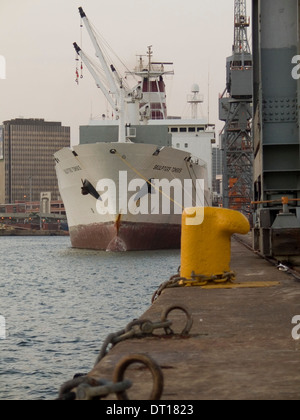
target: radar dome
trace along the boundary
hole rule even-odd
[[[193,84],[191,90],[193,93],[199,93],[200,91],[199,85],[197,84]]]

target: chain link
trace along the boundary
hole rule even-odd
[[[107,396],[112,393],[117,393],[124,392],[129,389],[132,385],[131,381],[125,380],[118,383],[114,383],[104,380],[97,380],[91,377],[85,375],[83,376],[75,377],[74,379],[63,384],[59,392],[58,400],[85,400],[100,399]]]
[[[234,283],[236,276],[235,272],[232,271],[228,272],[224,272],[223,274],[217,275],[208,276],[197,274],[193,271],[191,275],[191,279],[189,279],[182,277],[178,274],[174,275],[167,281],[161,284],[155,292],[152,297],[152,303],[154,303],[166,288],[185,287],[201,287],[206,286],[212,284],[219,284]]]
[[[152,390],[148,400],[159,400],[162,396],[164,385],[164,379],[162,371],[159,365],[150,357],[144,354],[133,354],[124,357],[116,366],[113,377],[114,382],[103,380],[97,380],[86,375],[84,376],[79,376],[63,384],[60,390],[58,400],[100,400],[107,397],[110,394],[115,393],[118,400],[129,400],[127,392],[132,386],[132,381],[124,379],[125,373],[129,366],[133,364],[143,364],[151,372],[153,383]]]
[[[171,321],[166,320],[163,322],[153,322],[149,320],[135,320],[128,324],[126,328],[116,333],[113,333],[108,336],[103,344],[95,363],[95,366],[102,360],[113,346],[122,341],[134,338],[143,338],[147,336],[152,335],[155,330],[160,329],[165,329],[167,335],[167,329],[172,325]]]
[[[90,386],[89,384],[83,383],[77,387],[76,392],[76,400],[89,400],[105,398],[110,394],[114,393],[118,395],[125,392],[132,386],[132,382],[128,380],[121,381],[123,382],[114,383],[107,381],[101,381],[103,384],[95,387]]]
[[[153,389],[149,399],[159,399],[162,393],[163,385],[163,376],[160,367],[150,357],[145,355],[137,354],[125,357],[117,366],[114,377],[114,383],[103,380],[97,380],[87,375],[76,375],[73,380],[69,381],[62,385],[59,394],[59,400],[83,400],[100,399],[114,392],[119,399],[128,399],[126,391],[133,385],[129,380],[123,380],[124,374],[129,365],[136,363],[142,363],[151,371],[153,379]],[[162,328],[167,336],[175,334],[171,327],[173,322],[166,318],[172,311],[179,310],[185,313],[187,320],[186,324],[180,336],[187,336],[192,328],[193,320],[189,311],[185,306],[178,304],[165,308],[162,312],[161,321],[153,322],[147,319],[141,319],[132,321],[123,329],[115,333],[109,334],[105,341],[97,358],[95,366],[106,356],[111,347],[122,341],[134,338],[142,338],[152,336],[154,331]]]
[[[188,335],[193,323],[192,317],[188,310],[185,306],[181,305],[174,305],[165,309],[162,314],[161,320],[157,322],[153,322],[149,320],[145,319],[134,320],[128,324],[126,328],[121,330],[116,333],[109,334],[103,344],[95,363],[95,366],[103,359],[112,347],[121,342],[129,339],[136,338],[142,338],[153,335],[154,331],[160,329],[164,329],[166,335],[175,334],[171,328],[173,322],[166,319],[170,312],[177,309],[182,311],[186,314],[187,318],[187,322],[185,327],[181,334],[184,336]]]

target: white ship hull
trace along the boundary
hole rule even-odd
[[[77,248],[118,251],[166,249],[180,248],[181,224],[181,213],[186,204],[193,205],[201,203],[201,193],[196,186],[204,185],[198,182],[204,179],[205,201],[203,205],[210,205],[207,189],[207,175],[206,166],[191,162],[189,153],[166,147],[159,151],[155,145],[127,143],[96,143],[76,146],[73,150],[65,148],[55,154],[56,168],[60,192],[66,209],[72,246]],[[82,186],[86,179],[101,195],[98,199],[90,194],[82,195]],[[177,188],[161,189],[154,186],[164,179],[166,185],[182,185],[181,198]]]

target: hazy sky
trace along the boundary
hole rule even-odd
[[[72,142],[78,141],[78,127],[88,123],[91,113],[96,117],[106,112],[106,102],[86,68],[79,86],[75,83],[75,52],[73,48],[73,42],[81,43],[80,18],[77,7],[82,6],[90,20],[122,60],[132,69],[136,63],[136,54],[146,54],[148,44],[153,46],[155,61],[174,61],[175,75],[166,79],[167,88],[168,114],[187,116],[189,110],[186,105],[186,98],[190,91],[192,84],[197,83],[205,98],[202,114],[207,114],[208,80],[208,72],[210,81],[210,122],[218,123],[218,95],[225,89],[225,69],[226,57],[230,55],[233,41],[233,20],[234,0],[0,0],[0,54],[6,58],[6,80],[0,80],[0,122],[17,117],[36,118],[60,121],[65,125],[71,126]],[[92,55],[93,50],[88,36],[84,28],[82,48]]]

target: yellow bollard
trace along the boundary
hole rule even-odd
[[[246,217],[239,212],[221,208],[216,208],[207,207],[203,208],[186,208],[183,213],[182,222],[181,255],[181,276],[187,279],[191,279],[193,274],[207,276],[220,275],[230,271],[231,251],[231,237],[234,233],[247,234],[250,230],[250,224]]]

